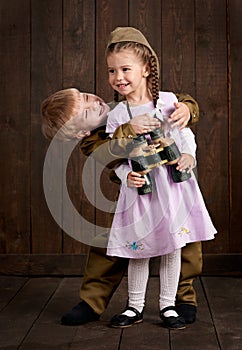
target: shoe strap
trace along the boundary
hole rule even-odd
[[[137,317],[140,317],[142,313],[141,313],[136,309],[133,307],[130,306],[126,308],[123,312],[123,313],[128,310],[129,310],[135,313]]]
[[[164,308],[159,312],[162,314],[163,314],[167,311],[171,311],[169,310],[176,311],[177,313],[175,306],[169,306]]]

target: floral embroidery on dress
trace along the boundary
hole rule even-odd
[[[126,247],[135,251],[136,250],[142,250],[144,249],[143,244],[135,242],[132,243],[128,242],[127,242]]]
[[[181,227],[179,232],[177,233],[181,236],[184,234],[189,234],[190,232],[190,230],[189,229],[185,227]]]

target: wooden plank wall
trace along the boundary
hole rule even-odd
[[[106,41],[111,30],[118,26],[135,26],[145,34],[158,55],[161,67],[161,89],[189,93],[199,101],[201,120],[194,130],[197,136],[199,182],[209,210],[219,233],[215,241],[204,243],[204,273],[217,274],[241,274],[242,239],[241,210],[240,200],[242,192],[241,179],[241,141],[242,137],[241,120],[242,101],[240,92],[242,49],[240,22],[242,11],[240,0],[122,0],[18,0],[2,0],[0,4],[0,81],[1,85],[0,104],[1,157],[0,162],[1,195],[0,214],[0,244],[1,274],[81,274],[83,270],[88,247],[68,236],[54,221],[46,204],[42,182],[43,165],[49,142],[41,135],[40,102],[50,94],[62,88],[73,87],[100,95],[106,101],[112,100],[112,92],[108,84],[104,54]],[[77,148],[73,153],[68,166],[67,175],[68,189],[73,202],[90,221],[105,226],[108,215],[90,204],[81,186],[81,172],[85,159]],[[102,186],[107,197],[112,198],[115,187],[108,185],[108,172],[103,172]],[[95,167],[93,163],[90,178],[95,178]],[[94,185],[91,195],[94,201],[96,189]],[[62,153],[54,155],[61,159]]]

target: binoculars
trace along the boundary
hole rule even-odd
[[[157,128],[150,132],[145,134],[141,134],[134,138],[131,144],[129,144],[129,157],[131,161],[132,169],[134,171],[140,173],[143,178],[145,178],[146,182],[141,188],[138,188],[138,194],[143,195],[152,192],[152,182],[149,173],[153,168],[158,167],[164,164],[171,166],[171,175],[174,182],[181,182],[185,181],[191,177],[191,174],[185,171],[181,172],[176,169],[178,161],[181,155],[181,154],[174,140],[170,138],[165,138],[161,128]]]

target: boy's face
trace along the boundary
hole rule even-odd
[[[107,115],[110,109],[107,104],[105,104],[103,100],[99,97],[95,95],[87,93],[80,93],[80,102],[79,113],[75,116],[72,119],[73,124],[78,132],[79,137],[87,136],[93,130],[102,125],[106,125]]]

